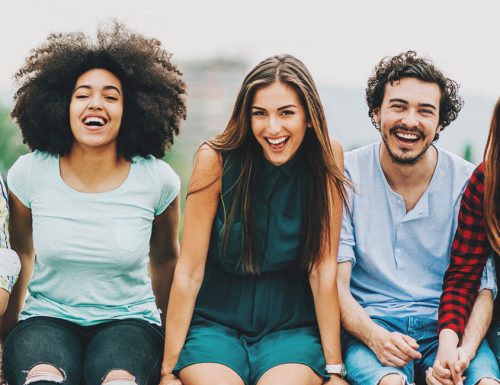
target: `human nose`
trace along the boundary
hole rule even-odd
[[[419,122],[417,114],[415,110],[413,109],[408,109],[404,115],[402,119],[402,123],[407,127],[417,127]]]
[[[272,134],[278,134],[280,131],[281,127],[279,119],[277,116],[271,115],[269,118],[269,133]]]
[[[89,104],[89,108],[92,109],[102,109],[102,99],[99,94],[94,94],[90,97]]]

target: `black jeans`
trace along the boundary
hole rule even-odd
[[[84,327],[64,320],[48,317],[33,317],[19,323],[4,341],[3,364],[5,378],[9,385],[23,385],[29,370],[38,364],[51,364],[64,374],[63,385],[100,385],[108,373],[115,369],[127,371],[135,377],[135,382],[139,385],[157,385],[159,381],[164,339],[163,333],[160,327],[141,320],[132,319],[118,320],[97,325]],[[36,383],[42,385],[43,381]]]

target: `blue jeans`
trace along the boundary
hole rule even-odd
[[[60,370],[65,378],[63,385],[77,385],[81,383],[88,385],[100,385],[108,373],[115,369],[125,370],[134,376],[136,384],[145,385],[157,385],[159,381],[164,340],[161,328],[142,320],[130,319],[113,321],[98,325],[85,327],[60,319],[48,317],[33,317],[19,323],[4,341],[3,366],[5,378],[9,385],[23,385],[29,370],[38,364],[50,364]],[[36,383],[42,385],[43,381]]]
[[[499,367],[500,365],[500,319],[493,319],[492,323],[489,330],[487,338],[491,349],[496,357]]]
[[[420,383],[425,384],[425,370],[433,365],[437,353],[438,345],[437,321],[432,319],[412,316],[413,317],[372,317],[373,321],[390,332],[398,332],[408,335],[416,340],[419,345],[419,351],[423,356],[419,359],[414,361],[401,368],[382,365],[373,352],[364,344],[346,332],[342,332],[342,343],[348,375],[348,380],[351,385],[377,385],[383,377],[389,374],[398,374],[406,378],[406,384]],[[483,341],[478,350],[474,359],[465,373],[466,379],[463,385],[474,385],[484,377],[498,379],[500,375],[496,359],[487,343]]]

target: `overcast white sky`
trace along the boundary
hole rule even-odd
[[[431,57],[449,76],[461,83],[463,93],[485,94],[492,98],[500,96],[500,0],[421,0],[415,1],[393,0],[288,0],[162,0],[44,0],[3,0],[0,4],[0,93],[12,91],[12,76],[30,50],[45,39],[49,32],[85,30],[92,34],[98,22],[111,18],[122,20],[130,27],[148,36],[160,39],[177,60],[205,59],[220,55],[228,57],[242,56],[253,64],[270,55],[287,52],[298,56],[310,69],[318,83],[362,87],[376,62],[382,57],[410,49]]]

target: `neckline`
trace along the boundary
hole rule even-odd
[[[117,195],[118,194],[127,188],[127,186],[131,183],[130,181],[135,173],[135,168],[134,166],[136,162],[132,159],[128,173],[126,177],[120,185],[113,189],[109,191],[102,192],[90,193],[79,191],[73,188],[66,183],[63,179],[61,175],[60,162],[60,156],[58,155],[54,157],[53,168],[53,175],[57,184],[67,192],[72,195],[87,199],[100,198]]]
[[[436,146],[433,145],[436,150],[437,154],[437,162],[430,181],[424,192],[415,205],[411,210],[406,213],[407,215],[414,211],[418,207],[419,207],[424,198],[427,199],[430,190],[435,180],[439,170],[441,167],[442,158],[440,149]],[[380,158],[380,154],[382,143],[382,141],[378,141],[378,146],[376,142],[374,149],[374,154],[377,167],[379,174],[383,181],[386,189],[388,191],[395,196],[403,200],[402,196],[394,191],[389,184],[381,166]]]
[[[260,158],[263,169],[264,174],[269,174],[276,171],[282,171],[285,175],[290,176],[292,175],[296,167],[299,162],[299,160],[302,156],[302,145],[300,145],[295,154],[286,162],[281,165],[275,165],[265,158],[264,154],[262,150],[260,152]]]

